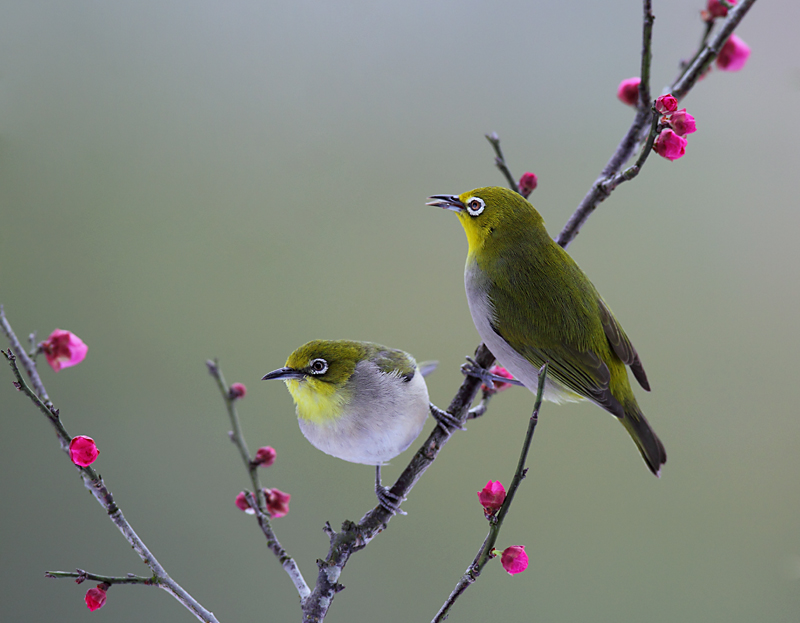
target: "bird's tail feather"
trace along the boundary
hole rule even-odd
[[[620,421],[628,432],[640,451],[645,462],[654,475],[659,477],[661,468],[665,463],[667,458],[665,449],[661,441],[651,427],[635,402],[625,404],[625,415]]]

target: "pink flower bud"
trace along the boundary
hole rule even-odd
[[[501,563],[504,569],[511,575],[520,573],[526,569],[528,565],[528,557],[524,550],[524,546],[510,546],[503,551],[501,557]]]
[[[726,17],[729,9],[718,0],[708,0],[707,7],[707,11],[711,18]],[[729,4],[734,5],[736,4],[736,0],[728,0]]]
[[[523,197],[527,198],[538,185],[538,179],[536,175],[530,172],[526,172],[521,177],[518,183],[519,192]]]
[[[663,115],[673,112],[677,109],[678,102],[676,98],[670,94],[666,94],[658,97],[655,103],[655,107],[658,112]]]
[[[267,511],[271,518],[275,519],[286,515],[289,511],[289,503],[291,495],[283,492],[277,489],[265,489]]]
[[[251,507],[246,498],[244,492],[240,492],[236,497],[235,501],[235,505],[241,510],[248,514],[254,514],[255,512]]]
[[[106,590],[109,585],[104,583],[102,584],[98,584],[96,588],[92,588],[88,590],[85,596],[85,602],[90,611],[94,611],[102,607],[106,601]]]
[[[501,508],[506,496],[506,492],[500,481],[489,481],[482,490],[478,492],[479,500],[484,509],[485,516],[488,518],[494,515]]]
[[[696,132],[696,126],[694,117],[686,112],[686,109],[681,109],[672,114],[669,119],[669,123],[678,136],[684,136],[688,134]]]
[[[79,363],[85,358],[88,348],[77,336],[70,332],[58,329],[55,329],[46,340],[39,345],[42,351],[43,351],[50,366],[57,372],[64,368],[73,366]]]
[[[634,77],[622,81],[618,86],[617,95],[618,99],[625,104],[632,106],[637,106],[639,99],[639,85],[642,80],[638,77]]]
[[[275,462],[276,456],[276,450],[269,446],[258,448],[252,464],[264,467],[269,467]]]
[[[500,381],[492,381],[492,387],[490,388],[485,384],[482,385],[482,391],[492,394],[505,390],[512,386],[510,383],[504,383]],[[488,371],[493,375],[511,379],[515,378],[505,368],[499,365],[495,365]]]
[[[721,70],[726,71],[738,71],[743,68],[751,52],[750,47],[742,40],[734,34],[725,42],[716,60],[717,67]]]
[[[654,141],[653,148],[658,155],[673,161],[685,155],[685,148],[687,143],[686,139],[677,135],[672,129],[664,129]]]
[[[231,399],[237,399],[244,398],[246,394],[247,390],[245,385],[241,383],[232,383],[229,389],[229,395]]]
[[[69,446],[69,452],[70,458],[74,464],[82,467],[86,467],[92,464],[98,457],[99,451],[93,439],[87,436],[79,435],[71,439]]]

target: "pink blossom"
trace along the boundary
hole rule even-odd
[[[520,573],[526,569],[528,565],[528,557],[524,550],[524,546],[510,546],[503,551],[501,557],[501,563],[504,569],[511,575]]]
[[[670,94],[666,94],[658,97],[656,100],[655,105],[656,110],[661,114],[667,114],[673,112],[677,109],[678,102],[676,98]]]
[[[684,155],[687,142],[686,139],[678,135],[672,129],[664,129],[654,141],[653,148],[659,155],[672,161],[676,160]]]
[[[79,337],[68,331],[55,329],[46,340],[40,344],[40,348],[45,354],[47,361],[53,370],[57,372],[64,368],[73,366],[79,363],[85,358],[88,348]]]
[[[271,518],[278,518],[286,515],[289,511],[289,503],[291,495],[283,492],[277,489],[265,489],[267,511]]]
[[[292,496],[277,489],[273,489],[263,488],[266,501],[266,509],[271,518],[278,518],[286,515],[289,511],[289,502]],[[255,514],[247,500],[244,492],[240,492],[236,497],[235,502],[236,506],[248,514]]]
[[[506,492],[500,481],[489,481],[482,490],[478,492],[479,500],[484,509],[485,516],[488,518],[495,514],[500,508],[505,500]]]
[[[237,399],[244,398],[247,392],[245,384],[240,383],[232,383],[229,389],[229,397],[232,399]]]
[[[669,119],[669,123],[678,136],[684,136],[695,132],[696,130],[695,118],[686,112],[686,109],[681,109],[672,114]]]
[[[71,439],[69,446],[69,450],[70,458],[74,464],[82,467],[86,467],[92,464],[98,457],[99,451],[93,439],[87,436],[79,435]]]
[[[538,178],[534,173],[526,172],[521,177],[518,183],[518,186],[520,194],[527,199],[530,194],[538,186]]]
[[[489,393],[496,393],[505,390],[512,386],[512,384],[494,380],[491,388],[485,384],[482,385],[482,391]],[[503,367],[499,365],[495,365],[488,371],[493,375],[511,379],[515,377]]]
[[[751,52],[750,47],[742,40],[734,34],[725,43],[719,53],[716,60],[717,67],[721,70],[726,71],[738,71],[742,69],[746,63]]]
[[[253,460],[253,464],[264,467],[269,467],[275,462],[276,456],[276,450],[270,446],[266,446],[258,449]]]
[[[245,496],[245,492],[240,492],[235,499],[235,505],[241,510],[248,514],[254,514],[255,512],[251,507]]]
[[[632,106],[637,106],[639,99],[639,85],[642,80],[638,77],[634,77],[622,81],[618,86],[617,95],[618,99],[625,104]]]
[[[707,7],[707,12],[711,18],[726,17],[728,12],[728,8],[719,1],[721,0],[708,0]],[[736,4],[736,0],[728,0],[728,4],[734,5]]]
[[[85,602],[90,611],[94,611],[102,607],[106,601],[106,591],[109,584],[98,584],[97,588],[92,588],[88,590],[85,596]]]

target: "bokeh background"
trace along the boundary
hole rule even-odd
[[[463,294],[464,235],[453,214],[423,206],[428,195],[503,183],[483,133],[498,131],[515,176],[531,169],[541,180],[532,198],[555,235],[583,196],[631,121],[632,111],[614,98],[618,81],[639,73],[640,2],[349,2],[7,1],[0,4],[0,301],[18,335],[69,328],[90,346],[85,363],[55,375],[42,361],[41,373],[70,433],[92,435],[102,451],[96,464],[129,520],[175,578],[223,621],[298,619],[297,597],[251,518],[233,507],[234,496],[249,483],[226,434],[229,427],[219,394],[203,363],[218,356],[227,379],[248,385],[240,411],[250,447],[273,444],[279,460],[263,477],[266,484],[292,493],[291,512],[274,527],[311,582],[327,546],[322,523],[357,519],[374,504],[371,468],[341,462],[315,450],[301,437],[285,387],[258,380],[308,338],[351,338],[378,341],[442,363],[429,383],[432,400],[444,407],[460,383],[459,365],[478,343]],[[800,307],[797,191],[800,85],[797,4],[785,1],[757,3],[738,31],[754,52],[741,73],[712,72],[683,103],[698,120],[686,157],[673,163],[653,156],[638,179],[619,188],[588,222],[570,250],[608,300],[642,355],[654,390],[639,400],[669,452],[662,479],[652,478],[623,429],[593,405],[545,406],[533,445],[529,474],[501,535],[500,546],[525,543],[531,562],[528,572],[510,578],[495,562],[457,604],[452,621],[796,621],[800,612],[800,431],[796,397]],[[328,621],[430,621],[479,547],[487,529],[475,494],[490,478],[509,483],[533,398],[527,391],[501,393],[487,416],[453,439],[386,531],[348,564]],[[12,386],[8,369],[0,372],[0,605],[3,620],[86,621],[85,585],[43,579],[44,570],[80,568],[115,575],[148,572],[82,486],[44,418]],[[669,83],[701,37],[700,0],[655,1],[654,91]],[[162,590],[113,587],[97,621],[194,620]],[[384,471],[390,482],[408,461],[411,449]]]

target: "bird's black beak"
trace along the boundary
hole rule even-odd
[[[274,370],[262,377],[262,380],[292,380],[290,379],[302,380],[306,376],[302,371],[287,367]]]
[[[438,207],[457,212],[461,212],[465,211],[466,207],[459,199],[457,196],[449,195],[435,195],[428,198],[434,201],[427,202],[426,205]]]

